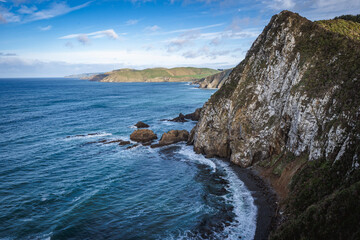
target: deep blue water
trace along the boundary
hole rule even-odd
[[[114,144],[90,143],[103,139],[120,139],[129,140],[129,135],[135,130],[132,126],[140,120],[149,124],[151,129],[160,137],[162,133],[172,129],[185,129],[190,131],[196,122],[178,123],[159,120],[176,117],[180,113],[191,113],[208,99],[214,91],[197,89],[185,83],[102,83],[68,79],[0,79],[0,239],[240,239],[252,239],[255,232],[257,211],[250,193],[236,176],[229,164],[218,159],[208,159],[194,153],[191,146],[187,146],[183,143],[156,149],[140,146],[131,149]]]

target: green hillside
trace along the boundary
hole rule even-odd
[[[105,82],[174,82],[191,81],[203,78],[214,74],[219,72],[218,70],[206,68],[182,67],[168,69],[166,68],[151,68],[142,70],[128,69],[128,68],[116,70],[103,74],[94,76],[91,80]]]
[[[315,22],[317,23],[322,27],[328,30],[348,37],[354,40],[360,41],[360,23],[354,21],[341,19],[334,19],[332,20],[323,20]]]

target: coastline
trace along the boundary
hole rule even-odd
[[[256,230],[254,240],[261,240],[268,239],[271,231],[276,227],[278,220],[277,210],[278,208],[278,200],[276,192],[272,189],[270,185],[252,168],[242,168],[234,164],[230,164],[239,179],[243,182],[251,194],[254,199],[255,204],[258,209],[256,226]]]

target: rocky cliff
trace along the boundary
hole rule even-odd
[[[193,84],[198,84],[199,86],[199,88],[219,88],[223,85],[230,74],[232,70],[233,69],[228,69],[223,71],[222,71],[213,75],[203,78],[199,80],[194,81]]]
[[[243,167],[254,166],[269,180],[281,198],[285,221],[272,235],[272,239],[360,239],[360,174],[359,167],[360,143],[360,43],[352,38],[329,30],[294,13],[288,11],[284,11],[274,16],[248,52],[245,59],[233,70],[222,87],[212,96],[202,109],[200,120],[192,131],[190,139],[196,152],[230,159],[230,161]]]

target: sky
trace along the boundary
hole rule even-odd
[[[70,0],[0,0],[0,78],[17,77],[61,77],[72,74],[105,72],[121,68],[130,68],[141,69],[153,67],[172,67],[187,66],[223,69],[236,66],[244,57],[254,41],[273,16],[283,10],[294,11],[311,20],[330,19],[336,16],[347,14],[360,14],[360,0],[221,0]]]

